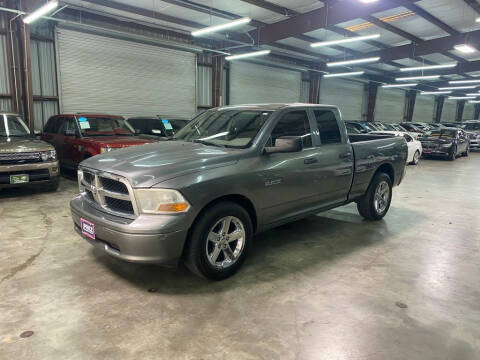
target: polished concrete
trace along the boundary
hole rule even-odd
[[[384,220],[376,223],[362,221],[353,205],[327,212],[259,235],[244,268],[235,276],[223,282],[213,283],[194,277],[183,268],[176,270],[122,263],[95,251],[73,232],[67,201],[76,193],[76,182],[64,178],[57,194],[21,190],[0,192],[0,359],[328,359],[377,360],[480,359],[480,152],[456,161],[423,160],[418,167],[409,166],[406,179],[395,191],[391,210]]]

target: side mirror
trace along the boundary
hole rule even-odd
[[[67,136],[76,136],[76,134],[75,130],[73,130],[67,129],[66,131],[65,129],[64,135]]]
[[[266,154],[277,153],[285,153],[298,152],[303,149],[303,142],[301,137],[293,136],[283,136],[285,137],[280,137],[276,139],[274,147],[265,147],[264,151]]]

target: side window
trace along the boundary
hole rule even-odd
[[[55,125],[55,130],[54,132],[59,134],[63,134],[65,133],[66,125],[66,119],[64,118],[58,118],[55,120],[57,120]]]
[[[404,137],[407,142],[411,142],[413,140],[411,136],[407,134],[404,134]]]
[[[73,118],[66,118],[64,122],[64,133],[67,131],[71,133],[77,133],[77,131],[74,120]]]
[[[341,136],[337,121],[334,113],[330,110],[315,110],[314,112],[317,124],[318,129],[320,134],[321,143],[322,145],[326,144],[341,143]]]
[[[308,117],[306,111],[293,111],[287,113],[279,120],[271,134],[271,145],[274,146],[277,138],[285,136],[297,136],[302,137],[303,143],[303,147],[306,148],[312,147],[312,140],[310,127]]]
[[[54,133],[58,132],[56,131],[59,118],[57,117],[54,117],[50,118],[45,126],[44,132],[47,133]]]

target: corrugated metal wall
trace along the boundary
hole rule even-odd
[[[211,56],[201,54],[197,56],[197,106],[199,110],[212,106],[212,72],[213,70],[211,66],[212,62]]]
[[[456,114],[456,110],[457,102],[453,100],[450,100],[446,99],[444,103],[443,109],[442,111],[441,122],[455,122]]]
[[[470,120],[474,119],[474,104],[472,104],[466,103],[465,106],[463,114],[463,120]]]
[[[7,57],[6,40],[6,35],[1,34],[0,37],[0,95],[10,95],[10,87],[8,65]],[[0,111],[11,111],[11,99],[1,97],[0,100]],[[6,23],[5,18],[3,12],[0,16],[0,29],[6,29]]]
[[[400,89],[391,89],[379,87],[377,97],[376,104],[375,117],[375,121],[381,122],[394,123],[398,123],[403,121],[404,110],[405,100],[405,91]]]
[[[413,122],[433,122],[433,114],[435,98],[432,96],[424,96],[417,94],[414,110],[413,117]]]
[[[320,90],[320,103],[323,104],[334,105],[338,106],[344,120],[360,120],[362,117],[363,95],[364,91],[364,85],[363,83],[339,79],[328,79],[321,79]]]

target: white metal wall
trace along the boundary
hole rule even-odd
[[[456,101],[446,99],[444,103],[443,109],[442,111],[441,122],[455,122],[456,120],[456,105],[457,105]]]
[[[323,104],[336,105],[339,107],[343,120],[361,120],[362,118],[363,95],[364,91],[364,84],[362,83],[339,79],[322,78],[320,86],[320,103]]]
[[[168,114],[190,118],[196,111],[196,59],[194,54],[151,45],[80,32],[62,28],[57,29],[62,112],[90,111],[117,114],[128,116],[143,114]]]
[[[465,106],[463,114],[463,120],[470,120],[474,119],[474,104],[472,104],[466,103]]]
[[[414,110],[413,117],[413,122],[433,122],[433,115],[435,99],[433,96],[424,96],[417,94]]]
[[[262,103],[277,102],[300,102],[301,77],[301,73],[299,72],[269,67],[257,64],[242,62],[232,62],[230,65],[230,104]]]
[[[0,94],[5,95],[10,94],[10,88],[8,67],[6,47],[6,35],[0,35]],[[11,99],[0,99],[0,111],[11,111]]]
[[[375,121],[382,122],[392,123],[396,123],[403,122],[404,109],[405,103],[405,91],[400,89],[395,89],[385,88],[379,87],[377,95],[375,115]]]

